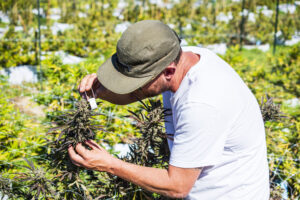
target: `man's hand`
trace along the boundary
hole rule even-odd
[[[110,166],[112,166],[112,161],[117,158],[115,158],[111,155],[104,149],[96,143],[90,140],[85,143],[85,144],[89,146],[91,150],[86,149],[82,144],[78,144],[75,149],[71,146],[69,147],[68,152],[73,164],[77,166],[92,170],[103,171],[110,172]]]
[[[92,149],[90,150],[87,149],[80,144],[76,145],[76,153],[73,147],[69,147],[68,151],[71,159],[74,164],[78,166],[93,170],[105,171],[117,176],[142,187],[150,191],[175,198],[182,198],[186,197],[189,192],[200,174],[202,169],[200,168],[180,168],[170,165],[169,166],[168,170],[164,169],[155,168],[140,166],[130,163],[125,162],[114,157],[93,141],[88,141],[86,144]]]
[[[101,92],[105,92],[105,89],[101,84],[97,78],[96,72],[92,74],[86,75],[81,81],[81,82],[78,87],[79,93],[80,91],[81,96],[87,98],[85,95],[85,92],[87,92],[91,93],[91,88],[94,91],[95,95],[96,98],[100,96]]]
[[[144,98],[141,94],[132,94],[134,93],[126,94],[117,94],[109,90],[102,85],[99,81],[95,72],[92,74],[86,75],[81,81],[81,82],[78,87],[78,89],[82,97],[87,99],[85,93],[87,93],[89,97],[93,96],[91,89],[92,89],[95,94],[95,97],[98,98],[108,101],[114,104],[116,104],[123,105],[132,103],[136,101],[141,100]],[[138,96],[139,98],[136,97]]]

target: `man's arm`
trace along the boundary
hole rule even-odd
[[[140,166],[134,164],[128,163],[114,157],[93,141],[88,141],[86,144],[90,146],[92,150],[88,150],[80,144],[76,146],[76,153],[72,146],[69,149],[69,154],[72,161],[75,165],[83,167],[89,169],[101,171],[105,171],[122,178],[126,180],[142,187],[147,190],[161,194],[167,196],[175,198],[183,198],[188,194],[201,172],[201,168],[180,168],[170,165],[169,166],[168,170],[164,169],[153,168]]]
[[[83,78],[78,88],[79,92],[84,96],[86,92],[90,94],[92,94],[91,90],[92,88],[95,93],[96,98],[100,98],[104,100],[108,101],[114,104],[124,105],[132,103],[145,98],[142,93],[137,91],[129,94],[117,94],[105,88],[98,80],[97,75],[95,73],[87,75]]]

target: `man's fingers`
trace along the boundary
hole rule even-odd
[[[86,140],[86,144],[91,148],[93,149],[91,150],[97,150],[95,149],[99,150],[102,150],[103,148],[93,141],[92,140],[88,140],[87,142]]]
[[[85,90],[87,91],[91,90],[92,87],[94,83],[97,78],[97,75],[94,73],[90,75],[89,78],[89,80],[88,78],[85,86]]]
[[[83,158],[77,154],[72,146],[71,145],[68,149],[68,152],[70,157],[72,161],[73,162],[74,162],[79,165],[84,162]]]
[[[83,166],[73,160],[71,160],[73,164],[79,167]]]
[[[89,77],[89,75],[86,76],[82,79],[79,87],[79,91],[82,93],[86,91],[85,87],[88,79]]]
[[[89,98],[86,96],[86,92],[88,92],[91,94],[91,92],[89,92],[95,83],[95,86],[96,86],[97,81],[98,82],[96,73],[95,73],[88,75],[83,78],[78,88],[78,89],[81,94],[81,96],[85,97],[87,99]],[[95,88],[93,89],[96,90],[97,87],[93,87]],[[96,98],[97,95],[98,94],[94,94]],[[96,91],[94,91],[92,92],[96,93]]]
[[[91,148],[93,150],[98,149],[96,146],[88,142],[84,143]]]
[[[92,140],[89,140],[85,143],[88,145],[93,149],[97,148],[98,149],[102,149],[102,147]]]
[[[77,153],[84,159],[86,158],[87,151],[90,151],[84,147],[80,142],[79,144],[77,144],[75,148]]]

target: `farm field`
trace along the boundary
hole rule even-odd
[[[87,74],[95,73],[100,65],[115,52],[117,41],[129,25],[137,21],[148,19],[155,19],[163,21],[176,31],[182,40],[181,46],[201,46],[212,50],[232,66],[252,91],[261,105],[265,104],[267,96],[273,98],[274,105],[280,108],[279,116],[265,122],[268,157],[270,175],[271,199],[299,199],[300,195],[299,145],[300,129],[300,1],[280,1],[276,11],[276,2],[269,0],[256,1],[240,0],[190,0],[186,1],[174,0],[75,0],[71,1],[61,0],[23,0],[13,1],[9,0],[0,2],[0,180],[0,199],[150,199],[166,199],[160,195],[148,192],[136,186],[104,173],[98,173],[76,168],[71,174],[66,173],[70,168],[59,168],[60,164],[54,165],[53,152],[57,150],[52,141],[57,141],[62,130],[53,128],[64,124],[60,120],[59,116],[77,107],[81,98],[77,90],[80,80]],[[135,103],[125,106],[115,105],[97,99],[99,104],[96,110],[100,114],[93,117],[92,122],[102,126],[101,130],[94,129],[96,141],[117,157],[125,157],[134,143],[140,144],[138,138],[143,139],[144,133],[130,115],[134,112],[149,115],[150,110],[143,110],[141,103]],[[156,159],[150,165],[160,168],[165,168],[168,160],[155,152]],[[158,96],[153,101],[162,100]],[[141,164],[148,165],[143,160]]]

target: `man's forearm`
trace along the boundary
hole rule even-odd
[[[175,182],[170,175],[169,171],[165,169],[154,168],[139,166],[134,164],[128,163],[118,159],[115,159],[111,167],[108,172],[112,174],[122,178],[137,185],[138,185],[147,190],[167,196],[175,198],[182,198],[187,195],[183,190],[184,186],[177,183],[175,185]]]
[[[142,187],[150,191],[158,193],[163,195],[177,198],[181,198],[187,196],[200,174],[202,170],[201,168],[182,168],[171,165],[169,165],[168,170],[164,169],[153,168],[140,166],[122,161],[123,160],[118,159],[111,155],[104,149],[99,145],[93,141],[87,141],[86,144],[92,149],[90,150],[86,149],[82,144],[76,144],[76,151],[71,145],[68,149],[68,152],[73,163],[78,166],[84,167],[88,169],[101,171],[105,171],[112,174],[117,176]]]

